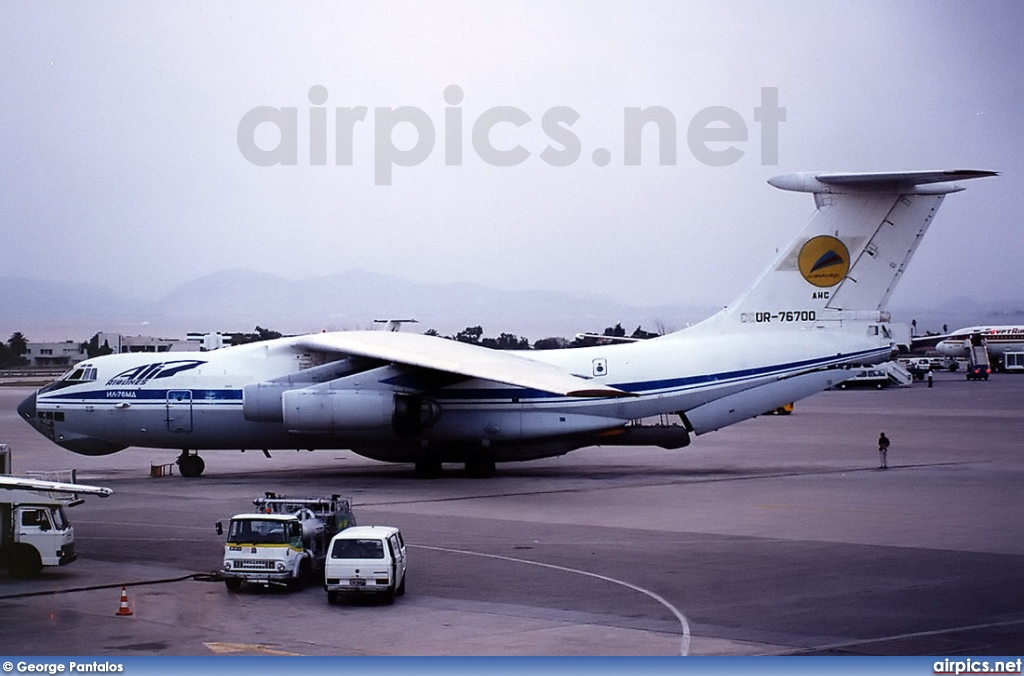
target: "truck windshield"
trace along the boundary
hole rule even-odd
[[[65,530],[70,525],[61,507],[53,507],[50,511],[52,521],[56,530]]]
[[[340,539],[335,541],[331,554],[331,559],[384,559],[384,550],[382,541],[374,539]]]
[[[289,539],[285,522],[281,521],[240,519],[231,521],[228,536],[228,542],[233,543],[264,544],[288,544]]]

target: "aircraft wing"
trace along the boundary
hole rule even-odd
[[[371,358],[404,365],[438,371],[573,397],[611,397],[634,396],[627,392],[568,373],[553,365],[523,357],[507,351],[501,351],[428,335],[390,332],[354,331],[316,334],[301,338],[295,346],[317,352]]]
[[[935,348],[938,343],[954,337],[950,334],[936,335],[915,336],[911,338],[911,350],[920,349]],[[955,338],[966,339],[968,336],[958,336]]]
[[[104,487],[90,485],[39,480],[5,475],[0,475],[0,489],[14,489],[40,491],[56,493],[76,493],[97,495],[101,497],[107,497],[113,493],[112,489]]]

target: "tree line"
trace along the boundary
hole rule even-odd
[[[483,337],[483,330],[481,326],[468,327],[452,336],[441,336],[450,339],[494,349],[509,350],[537,350],[584,347],[592,346],[619,338],[641,340],[656,337],[661,334],[647,331],[639,326],[628,336],[620,322],[613,327],[606,327],[601,334],[592,333],[577,335],[571,341],[563,337],[550,337],[539,339],[531,345],[527,338],[508,333],[502,333],[496,338]],[[437,331],[431,329],[425,332],[428,335],[440,336]]]
[[[15,368],[29,364],[28,360],[23,357],[28,348],[28,339],[20,332],[15,332],[6,343],[0,343],[0,368]]]
[[[502,333],[495,337],[485,337],[482,326],[467,327],[454,335],[443,336],[433,329],[426,330],[425,334],[494,349],[507,350],[538,350],[583,347],[597,345],[604,339],[626,338],[635,339],[646,339],[656,337],[659,333],[646,331],[639,325],[628,337],[620,322],[613,327],[606,327],[602,333],[581,335],[569,340],[563,337],[550,337],[539,339],[531,345],[528,339],[511,333]],[[16,368],[28,365],[29,361],[24,357],[28,349],[28,339],[20,332],[16,332],[4,343],[0,343],[0,368]],[[270,340],[283,337],[281,332],[256,326],[254,331],[222,334],[234,345]],[[108,344],[99,345],[99,333],[81,345],[89,358],[113,353]]]

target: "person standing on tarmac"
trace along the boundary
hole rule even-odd
[[[887,453],[890,445],[890,441],[886,436],[884,432],[882,432],[878,440],[878,447],[880,459],[880,464],[879,469],[888,469],[887,460]]]

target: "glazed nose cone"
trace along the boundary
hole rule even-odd
[[[38,395],[34,392],[17,406],[17,411],[19,415],[30,424],[34,425],[37,413],[36,396]]]

